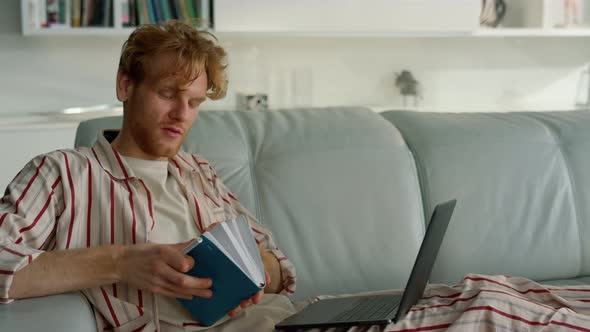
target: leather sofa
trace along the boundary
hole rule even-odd
[[[431,282],[454,284],[468,273],[513,275],[557,285],[590,284],[590,241],[586,242],[590,226],[590,113],[586,111],[530,113],[433,113],[394,111],[378,113],[362,108],[340,107],[273,111],[202,111],[185,142],[183,149],[201,154],[211,162],[222,179],[244,205],[272,231],[278,243],[297,267],[298,283],[295,300],[322,294],[342,294],[404,287],[425,230],[425,224],[437,203],[453,198],[458,202],[431,276]],[[0,306],[0,331],[24,330],[94,331],[94,318],[89,305],[78,292],[17,302]],[[100,129],[120,128],[122,117],[107,117],[82,122],[78,129],[74,146],[90,146]]]

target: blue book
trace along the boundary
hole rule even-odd
[[[157,17],[156,17],[154,0],[146,0],[147,10],[148,12],[149,22],[144,22],[146,23],[150,23],[152,24],[157,23]]]
[[[184,249],[184,253],[191,256],[195,260],[195,265],[187,274],[201,278],[210,278],[212,282],[212,288],[213,296],[208,299],[196,296],[189,300],[179,298],[177,299],[190,313],[193,318],[204,326],[210,326],[226,315],[231,310],[239,306],[241,301],[253,296],[265,287],[265,275],[264,268],[258,247],[245,217],[240,216],[235,219],[220,224],[203,234]]]
[[[163,11],[161,7],[161,4],[159,0],[151,0],[151,2],[153,6],[155,19],[155,23],[159,23],[164,21]]]

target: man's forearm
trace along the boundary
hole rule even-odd
[[[15,273],[12,284],[9,290],[9,297],[17,299],[51,295],[118,282],[119,278],[116,261],[121,249],[121,246],[99,246],[101,247],[44,252],[27,266]]]
[[[271,278],[271,283],[264,289],[265,293],[279,293],[282,289],[282,279],[280,263],[276,257],[272,252],[265,251],[262,257],[265,267]]]

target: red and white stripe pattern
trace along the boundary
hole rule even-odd
[[[528,279],[505,276],[490,276],[471,274],[464,277],[460,284],[450,286],[433,284],[428,286],[421,300],[398,323],[388,325],[383,330],[373,326],[367,331],[407,332],[430,331],[581,331],[590,332],[590,286],[581,286],[559,287],[542,285]],[[368,329],[350,328],[350,332]],[[333,298],[333,296],[323,296],[318,299]]]
[[[151,194],[143,181],[135,176],[116,152],[101,134],[93,147],[51,152],[37,157],[27,164],[9,185],[5,196],[0,201],[0,303],[9,303],[8,292],[15,272],[27,265],[44,251],[91,247],[100,245],[146,243],[155,222]],[[170,159],[169,171],[186,190],[193,220],[201,231],[213,223],[227,220],[239,214],[246,215],[258,241],[277,256],[281,264],[283,275],[284,294],[295,290],[295,271],[291,263],[276,246],[269,234],[237,200],[218,178],[210,164],[200,156],[182,153]],[[124,284],[115,284],[82,291],[92,304],[100,331],[114,328],[118,331],[154,331],[158,325],[158,312],[153,294]],[[181,321],[178,325],[199,329],[197,322]]]

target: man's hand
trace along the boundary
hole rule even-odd
[[[209,299],[212,295],[211,287],[213,282],[209,279],[197,278],[185,274],[194,266],[193,258],[182,253],[182,249],[188,245],[191,241],[175,244],[142,244],[122,247],[117,259],[117,269],[120,280],[137,288],[148,290],[154,293],[176,298],[192,299],[193,295]]]
[[[277,279],[280,283],[280,266],[276,257],[265,249],[259,244],[258,246],[264,266],[265,274],[265,279],[266,285],[265,289],[257,293],[257,294],[250,298],[242,301],[239,306],[228,313],[229,317],[235,317],[241,310],[250,306],[254,304],[258,304],[265,292],[265,290],[277,293],[281,290],[279,286],[278,291],[276,285],[271,285],[272,281],[271,274],[269,270],[273,271],[276,275],[278,272],[278,277]]]
[[[262,290],[250,298],[242,301],[239,306],[232,310],[227,315],[233,318],[242,310],[252,305],[258,304],[262,298],[264,294],[264,290]],[[265,268],[265,281],[267,285],[271,283],[270,276],[268,273]]]
[[[265,290],[266,293],[271,293],[275,294],[279,293],[282,289],[281,281],[282,279],[280,263],[274,254],[264,248],[259,244],[258,246],[260,251],[266,274],[267,274],[267,280]]]

